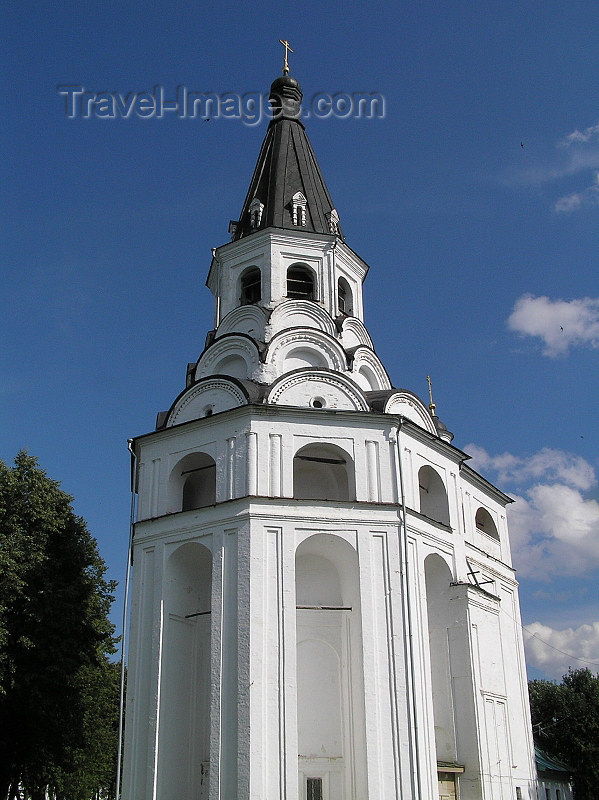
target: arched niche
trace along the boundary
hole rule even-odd
[[[242,355],[232,354],[224,357],[215,363],[213,369],[214,373],[228,376],[243,380],[248,378],[248,364],[246,360]]]
[[[325,368],[342,373],[347,370],[347,357],[339,342],[325,332],[311,328],[295,328],[282,331],[271,339],[265,357],[265,364],[274,368],[277,376],[285,374],[293,370],[306,367]]]
[[[450,523],[448,497],[445,485],[439,473],[432,467],[426,465],[421,467],[418,474],[418,478],[420,502],[420,513],[439,523],[449,526]]]
[[[240,333],[249,336],[255,340],[260,341],[264,341],[264,333],[267,320],[267,316],[264,310],[260,306],[254,305],[247,305],[238,307],[229,312],[221,322],[215,334],[215,338],[219,339],[228,334]]]
[[[372,350],[365,346],[359,346],[353,351],[352,372],[352,377],[364,391],[378,391],[391,389],[391,384],[387,373],[380,360]]]
[[[388,399],[384,409],[384,413],[404,416],[405,417],[434,435],[438,435],[436,429],[429,411],[418,397],[412,393],[407,391],[396,391]]]
[[[353,461],[347,452],[334,445],[326,443],[313,443],[305,446],[296,452],[293,462],[293,474],[294,498],[299,499],[329,500],[336,501],[349,501],[355,499],[355,475]]]
[[[287,272],[286,293],[287,298],[300,300],[313,301],[317,299],[315,274],[309,267],[303,264],[294,264],[288,268]]]
[[[240,380],[250,379],[259,366],[259,355],[257,347],[253,340],[247,336],[236,334],[229,334],[217,339],[202,355],[196,367],[195,376],[196,381],[211,375],[224,375],[236,378]]]
[[[456,749],[454,716],[450,658],[448,646],[449,630],[452,623],[452,614],[450,600],[450,589],[453,578],[450,568],[439,554],[430,554],[424,561],[431,677],[433,709],[435,732],[436,754],[437,761],[451,762],[456,760],[457,754]]]
[[[294,328],[312,328],[323,332],[335,337],[337,333],[335,325],[329,314],[320,306],[312,302],[299,300],[287,300],[276,307],[273,311],[269,321],[269,333],[271,338],[282,331]]]
[[[158,796],[165,800],[177,800],[181,797],[204,797],[208,775],[210,743],[210,687],[212,555],[208,548],[196,541],[179,546],[166,561],[164,576],[164,620],[160,698],[160,722],[158,748]]]
[[[211,506],[216,502],[216,465],[212,456],[204,452],[198,452],[189,454],[179,461],[173,469],[169,480],[168,493],[168,512],[186,511]]]
[[[317,534],[303,541],[296,550],[297,709],[300,797],[307,797],[308,782],[318,775],[329,790],[325,795],[334,798],[366,796],[364,690],[358,557],[355,549],[340,537],[328,534]]]
[[[348,317],[343,321],[341,339],[343,346],[346,350],[350,350],[359,346],[364,345],[372,349],[373,347],[373,342],[363,322],[356,317]]]
[[[490,513],[483,507],[479,507],[475,516],[475,524],[477,529],[498,541],[500,539],[498,531],[494,521]]]

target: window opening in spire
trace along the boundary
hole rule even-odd
[[[256,229],[260,226],[264,205],[256,196],[252,201],[249,207],[250,222],[252,229]]]
[[[339,312],[347,315],[351,315],[353,311],[352,294],[351,289],[347,281],[343,278],[339,278],[338,283],[338,304]]]
[[[339,225],[340,219],[338,214],[336,210],[333,208],[328,217],[330,234],[339,235],[340,231]]]
[[[308,268],[299,266],[290,267],[287,273],[287,297],[291,299],[315,300],[314,281],[313,273]]]
[[[241,288],[240,299],[241,305],[246,305],[258,303],[261,299],[261,271],[257,268],[251,268],[241,275]]]
[[[292,203],[293,225],[301,227],[305,227],[307,217],[306,213],[307,207],[307,201],[305,197],[301,192],[297,192],[292,199]]]

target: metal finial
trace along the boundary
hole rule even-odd
[[[288,52],[294,52],[290,46],[288,40],[279,40],[281,44],[285,47],[285,52],[283,70],[283,75],[288,75],[290,70],[289,71],[288,56]]]
[[[436,416],[435,411],[436,407],[433,401],[432,386],[430,375],[427,375],[427,378],[429,393],[430,402],[428,407],[432,416]]]

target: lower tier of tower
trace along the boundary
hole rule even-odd
[[[493,592],[459,579],[468,569],[463,546],[451,529],[397,503],[244,497],[140,521],[135,528],[123,799],[134,800],[421,800],[443,797],[465,800],[537,798],[516,587],[511,569],[495,559]]]

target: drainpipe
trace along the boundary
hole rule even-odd
[[[121,643],[121,663],[118,738],[115,799],[119,800],[121,796],[121,768],[123,745],[125,686],[125,658],[127,642],[127,617],[131,567],[132,567],[132,555],[135,514],[136,484],[137,474],[137,457],[132,446],[133,440],[129,439],[127,443],[129,452],[131,456],[131,492],[129,537],[123,609],[123,619]]]
[[[406,504],[400,441],[400,431],[404,418],[400,416],[397,420],[397,435],[396,440],[401,512],[400,539],[400,548],[403,558],[403,568],[401,572],[403,580],[403,592],[406,626],[405,638],[409,667],[409,683],[411,699],[412,718],[414,734],[414,750],[416,773],[415,779],[416,783],[415,789],[417,798],[422,798],[421,770],[420,764],[418,718],[416,703],[415,670],[413,636],[413,625],[411,605],[409,591],[410,584],[409,575],[409,568],[407,525]]]

